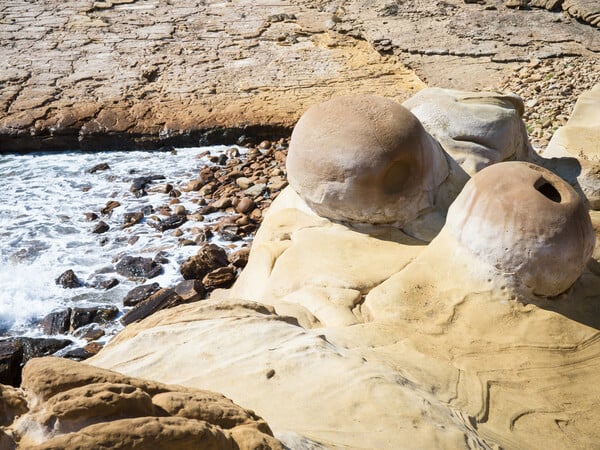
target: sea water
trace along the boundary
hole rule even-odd
[[[166,179],[154,181],[149,186],[168,183],[177,188],[197,177],[200,167],[211,164],[207,156],[197,157],[207,151],[212,155],[223,153],[229,146],[178,149],[171,152],[55,152],[20,154],[0,154],[0,335],[41,335],[39,322],[48,313],[68,307],[114,304],[122,309],[122,299],[129,290],[140,284],[114,273],[114,263],[124,255],[151,257],[162,251],[168,260],[163,266],[163,274],[148,281],[168,287],[181,280],[179,264],[197,251],[198,246],[178,246],[178,238],[172,235],[172,230],[160,232],[151,227],[146,218],[139,224],[121,230],[124,213],[140,211],[144,206],[150,205],[156,208],[172,200],[168,194],[148,192],[147,196],[138,198],[129,189],[134,178],[142,176],[163,175]],[[72,269],[80,280],[90,285],[102,279],[118,278],[120,285],[108,290],[89,287],[66,289],[56,284],[55,279],[68,269]],[[96,212],[111,228],[103,234],[91,233],[97,221],[87,221],[86,212]],[[199,206],[191,201],[199,194],[183,192],[179,199],[189,212],[195,212]],[[101,215],[100,211],[110,199],[121,203],[110,215]],[[90,173],[86,171],[98,163],[108,163],[110,170]],[[189,221],[181,226],[185,238],[191,227],[207,224]],[[216,220],[218,216],[212,215],[205,220]],[[137,236],[137,241],[131,244],[133,236]]]

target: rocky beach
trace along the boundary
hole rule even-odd
[[[593,1],[472,1],[216,2],[119,0],[102,2],[74,1],[65,3],[13,1],[0,6],[0,175],[3,181],[0,284],[7,296],[0,306],[0,448],[330,448],[593,448],[598,439],[595,376],[600,357],[600,243],[600,158],[600,7]]]

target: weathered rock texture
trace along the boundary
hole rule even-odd
[[[117,373],[58,358],[40,358],[31,360],[24,368],[21,390],[0,385],[1,428],[6,444],[1,448],[54,449],[108,448],[115,449],[188,449],[196,448],[219,449],[282,449],[281,444],[274,438],[268,425],[251,411],[241,408],[222,395],[207,391],[168,385],[127,377]]]
[[[390,225],[344,224],[318,216],[290,186],[274,200],[255,238],[247,265],[231,290],[214,291],[210,300],[165,310],[127,328],[91,360],[93,365],[189,386],[208,386],[258,410],[289,448],[303,448],[316,443],[327,448],[593,448],[599,440],[597,367],[600,360],[600,245],[593,246],[600,231],[600,214],[594,210],[591,221],[582,198],[562,179],[542,167],[525,162],[503,162],[489,166],[472,177],[449,210],[447,223],[427,246]]]
[[[367,42],[349,38],[328,29],[330,14],[313,10],[295,2],[249,4],[239,1],[226,3],[182,1],[178,2],[148,1],[98,2],[80,0],[72,2],[14,2],[1,6],[0,125],[0,149],[66,148],[139,147],[163,145],[176,142],[197,144],[205,131],[224,128],[237,129],[227,139],[262,129],[271,135],[292,126],[307,105],[342,92],[376,92],[401,99],[424,86],[417,77],[391,57],[380,56]],[[376,85],[369,81],[378,78]]]
[[[563,15],[541,10],[508,10],[502,0],[466,3],[462,0],[401,2],[352,0],[342,4],[332,1],[269,2],[251,5],[240,0],[224,3],[216,2],[137,0],[98,3],[90,0],[34,2],[20,0],[0,5],[0,150],[154,147],[162,145],[234,140],[242,134],[276,134],[289,129],[308,106],[345,93],[371,93],[402,100],[424,86],[401,62],[409,63],[425,81],[432,85],[469,89],[496,86],[504,75],[513,73],[511,62],[569,55],[597,58],[600,47],[597,29]],[[594,18],[594,1],[577,0],[564,3],[568,11],[584,11],[577,16]]]

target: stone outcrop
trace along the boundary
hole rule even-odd
[[[228,1],[226,9],[219,3],[199,4],[190,0],[167,3],[155,1],[107,2],[80,0],[68,3],[54,1],[30,3],[23,0],[4,4],[0,14],[3,25],[0,35],[0,144],[1,150],[139,148],[221,141],[231,142],[242,136],[287,133],[304,110],[335,95],[354,93],[376,94],[402,101],[425,85],[402,63],[409,63],[421,79],[432,85],[465,89],[493,87],[504,75],[513,74],[513,61],[576,55],[593,58],[600,49],[595,28],[543,10],[507,10],[502,0],[489,0],[484,3],[455,0],[437,3],[424,0],[405,2],[351,0],[343,4],[329,0],[316,4],[310,0],[249,5],[239,0]],[[564,1],[564,9],[595,22],[594,1]]]
[[[594,88],[580,96],[575,106],[573,113],[565,125],[557,130],[544,153],[544,157],[553,158],[575,158],[579,166],[575,170],[567,168],[562,170],[558,169],[561,176],[577,184],[593,209],[600,210],[600,84],[597,84]]]
[[[505,160],[529,160],[533,158],[533,153],[522,118],[525,107],[521,98],[513,94],[494,92],[469,92],[437,88],[426,88],[403,103],[419,120],[423,125],[452,157],[469,175],[473,175],[485,167]]]
[[[30,361],[24,368],[21,390],[0,385],[0,403],[2,414],[0,425],[2,448],[54,449],[101,448],[128,449],[137,448],[186,449],[191,448],[230,449],[282,449],[281,444],[274,438],[268,425],[251,411],[241,408],[222,395],[207,391],[145,381],[59,358],[39,358]]]
[[[600,360],[600,271],[598,238],[600,217],[596,211],[590,216],[581,197],[567,183],[548,170],[528,162],[501,162],[482,169],[469,181],[449,209],[445,225],[428,245],[389,224],[342,222],[320,216],[290,185],[272,203],[256,236],[245,269],[231,289],[214,291],[208,300],[162,311],[128,327],[90,361],[95,366],[116,369],[131,376],[149,376],[159,381],[213,389],[259,411],[287,447],[397,448],[400,442],[418,448],[570,448],[593,447],[599,438],[596,399],[600,394],[594,369]],[[424,225],[415,220],[411,225],[417,231]]]

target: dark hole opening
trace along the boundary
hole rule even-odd
[[[543,178],[540,178],[535,184],[534,188],[547,198],[552,201],[557,203],[561,203],[561,195],[553,185],[549,182]]]

